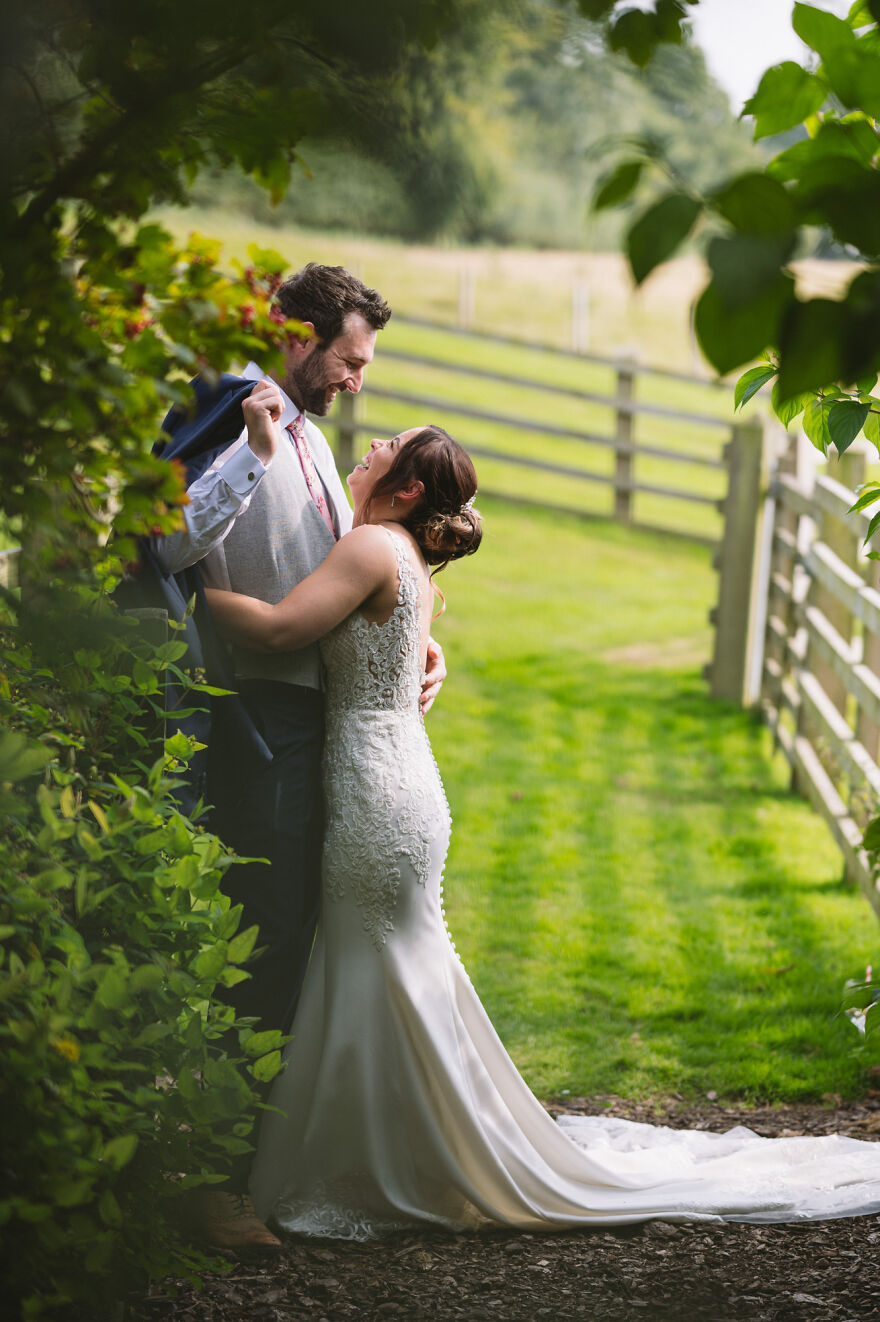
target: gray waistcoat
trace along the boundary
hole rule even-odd
[[[226,563],[230,586],[234,590],[275,604],[322,563],[335,542],[309,494],[293,445],[282,444],[254,494],[246,511],[237,518],[219,549]],[[273,679],[320,689],[324,682],[317,643],[295,652],[261,654],[235,645],[233,651],[237,676],[244,678]]]

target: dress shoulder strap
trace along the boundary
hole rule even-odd
[[[404,584],[408,584],[412,592],[414,604],[418,605],[421,600],[421,589],[416,571],[411,559],[406,539],[399,534],[382,525],[394,546],[397,558],[399,583],[398,590],[398,604],[403,605],[406,600]]]

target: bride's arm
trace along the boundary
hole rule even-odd
[[[276,605],[236,593],[207,588],[206,594],[212,614],[221,632],[230,639],[256,651],[293,651],[316,641],[397,575],[396,557],[384,529],[367,525],[351,531],[338,542],[323,563]]]

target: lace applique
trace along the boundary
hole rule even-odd
[[[372,1181],[367,1177],[360,1178],[356,1175],[340,1179],[317,1182],[306,1197],[282,1198],[273,1209],[273,1219],[285,1229],[304,1236],[339,1239],[364,1242],[377,1239],[392,1232],[411,1228],[411,1222],[365,1209],[363,1205],[363,1191],[372,1187]]]
[[[325,779],[328,818],[325,842],[325,892],[337,901],[351,894],[360,909],[364,928],[376,948],[381,949],[391,931],[405,860],[419,885],[426,886],[431,870],[431,844],[448,824],[448,807],[419,711],[421,686],[419,585],[402,538],[389,532],[397,555],[399,580],[397,605],[387,621],[376,625],[355,611],[322,641],[321,648],[328,674],[328,704]]]
[[[402,538],[386,530],[395,548],[398,565],[398,590],[397,603],[388,619],[381,623],[369,621],[357,609],[321,640],[320,649],[328,675],[328,704],[331,711],[370,710],[417,710],[421,687],[420,644],[420,588]]]
[[[371,1201],[375,1202],[375,1177],[356,1173],[329,1180],[315,1181],[306,1195],[295,1198],[282,1196],[273,1209],[273,1219],[285,1229],[304,1236],[339,1239],[364,1242],[379,1239],[392,1233],[414,1228],[412,1219],[400,1216],[387,1207],[370,1206]],[[493,1223],[467,1201],[461,1198],[455,1205],[443,1209],[453,1215],[439,1214],[429,1217],[433,1224],[454,1231],[482,1229]]]

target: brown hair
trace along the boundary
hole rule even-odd
[[[435,573],[451,560],[474,553],[479,547],[482,535],[480,515],[474,508],[465,508],[477,493],[477,477],[472,461],[464,448],[439,426],[429,424],[398,449],[391,465],[371,491],[364,513],[368,518],[371,502],[379,496],[391,496],[416,482],[423,484],[424,493],[409,516],[401,522],[414,536],[427,563],[436,566]]]
[[[323,347],[327,346],[342,333],[346,318],[352,313],[359,313],[370,326],[378,331],[385,327],[392,311],[377,291],[368,287],[342,267],[333,267],[309,263],[280,286],[273,302],[285,317],[311,322]]]

